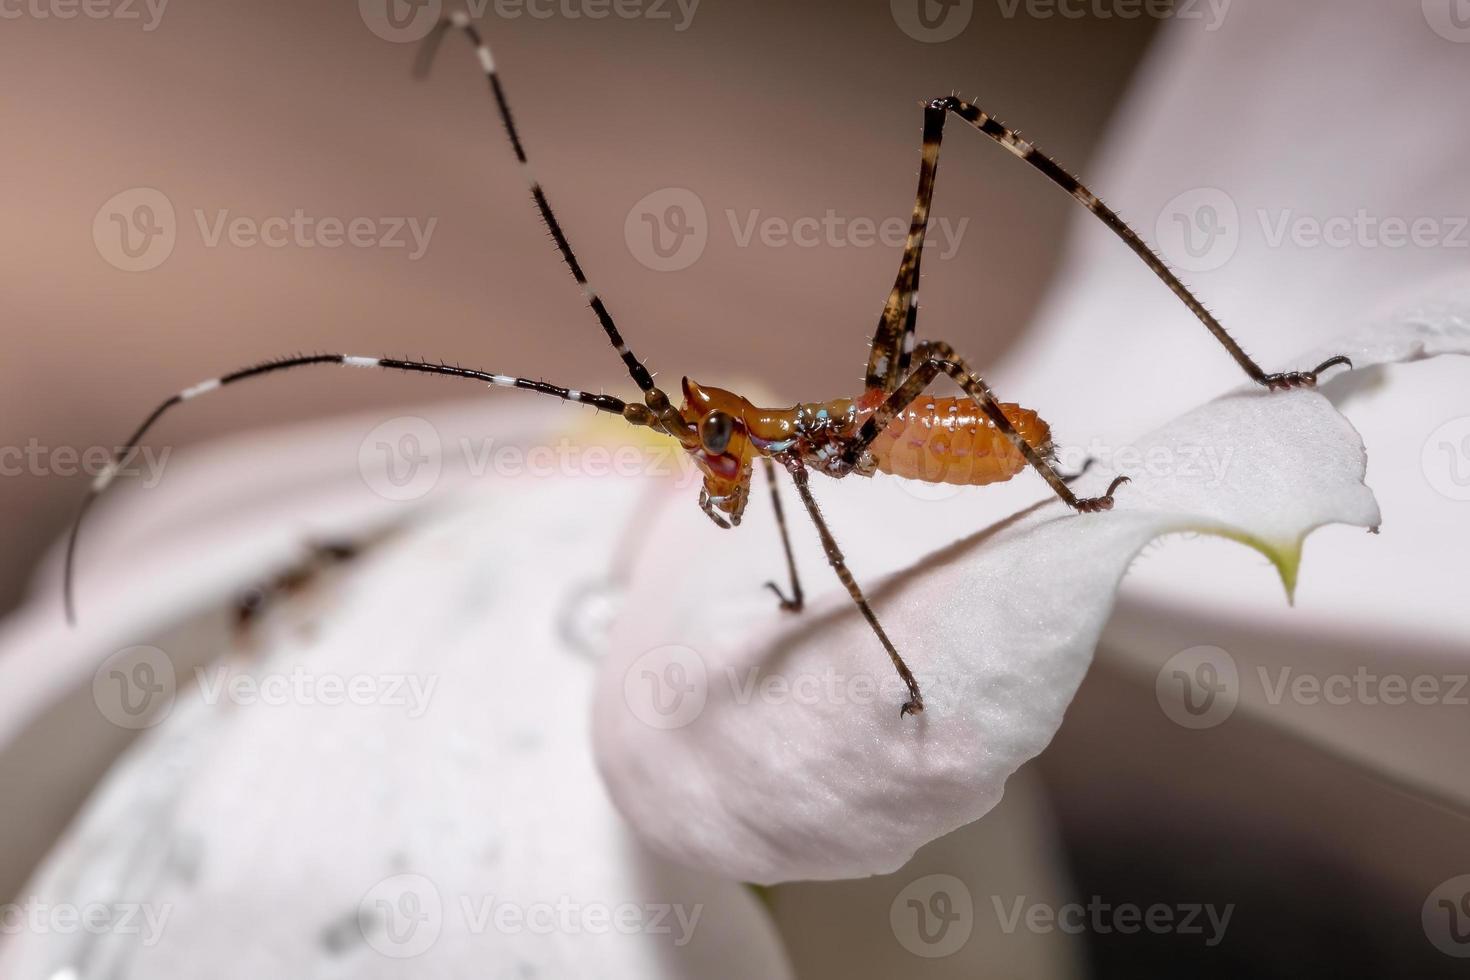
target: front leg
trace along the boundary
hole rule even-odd
[[[875,614],[845,563],[844,555],[830,531],[809,488],[807,469],[799,457],[789,454],[779,458],[790,473],[799,495],[818,533],[829,563],[886,651],[909,693],[909,699],[901,706],[900,715],[916,714],[923,711],[924,705],[918,682],[888,637]]]
[[[782,611],[799,612],[804,608],[804,599],[791,545],[783,508],[776,480],[775,466],[767,456],[761,459],[770,489],[772,504],[783,547],[792,595],[788,598],[774,581],[767,581],[764,585],[778,597]]]
[[[1080,499],[1069,487],[1070,478],[1062,475],[1051,461],[1036,447],[1031,446],[1014,427],[1001,409],[997,398],[982,378],[971,370],[949,345],[941,342],[926,342],[915,351],[920,365],[884,402],[867,420],[844,450],[842,460],[848,467],[857,467],[869,446],[888,425],[942,373],[950,376],[980,408],[1067,505],[1080,512],[1094,512],[1112,509],[1114,492],[1129,479],[1123,475],[1114,479],[1104,495]]]

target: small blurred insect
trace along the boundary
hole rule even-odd
[[[238,596],[234,606],[233,625],[237,637],[246,638],[274,605],[311,589],[326,572],[357,559],[363,548],[361,544],[343,539],[310,544],[303,558],[277,572],[267,580],[249,587]]]
[[[788,472],[834,571],[886,651],[909,693],[899,714],[920,713],[924,706],[919,684],[887,635],[850,571],[809,487],[809,470],[835,478],[879,472],[934,483],[975,486],[1008,480],[1031,465],[1067,505],[1079,512],[1108,511],[1125,476],[1115,478],[1102,496],[1079,498],[1056,468],[1049,427],[1034,411],[999,401],[987,383],[946,342],[916,340],[920,270],[945,122],[952,114],[1027,163],[1097,216],[1158,276],[1216,338],[1251,380],[1271,390],[1313,386],[1326,368],[1352,364],[1345,356],[1332,357],[1310,370],[1267,374],[1131,228],[1055,161],[979,107],[951,95],[925,103],[921,166],[911,226],[895,280],[871,343],[863,391],[855,397],[776,408],[757,407],[737,393],[683,379],[682,404],[676,407],[625,342],[601,296],[593,289],[540,185],[533,175],[489,46],[466,13],[442,18],[422,44],[415,73],[424,76],[448,31],[463,31],[478,56],[501,122],[554,244],[643,397],[641,404],[539,381],[440,363],[336,354],[301,355],[269,361],[199,383],[170,397],[153,411],[94,482],[74,523],[65,561],[65,600],[68,617],[74,620],[73,573],[77,534],[89,506],[111,481],[121,463],[167,409],[229,384],[296,367],[319,364],[437,374],[532,391],[592,407],[677,440],[704,474],[699,506],[721,529],[739,525],[747,505],[755,461],[759,459],[771,486],[773,508],[783,541],[790,594],[768,581],[783,610],[801,611],[803,598],[775,479],[777,464]],[[952,378],[964,397],[920,397],[941,374]]]

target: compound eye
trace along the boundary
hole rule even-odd
[[[723,454],[728,447],[734,430],[734,420],[730,415],[719,411],[712,411],[703,417],[699,425],[700,438],[705,450],[712,454]]]

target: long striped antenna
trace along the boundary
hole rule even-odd
[[[489,45],[465,11],[457,11],[438,22],[421,44],[415,63],[415,75],[421,78],[427,75],[446,34],[452,28],[462,31],[475,49],[507,136],[529,186],[531,196],[562,258],[598,319],[608,339],[624,362],[632,379],[643,393],[647,404],[656,413],[663,428],[687,446],[697,445],[697,435],[654,382],[652,376],[627,345],[605,303],[590,283],[541,185],[530,168],[525,147],[515,122]]]
[[[324,353],[289,357],[261,363],[193,385],[167,398],[153,410],[93,481],[71,526],[64,557],[63,592],[67,621],[75,625],[74,576],[75,556],[83,520],[94,502],[113,481],[147,434],[166,412],[178,405],[237,382],[301,366],[326,364],[358,368],[376,368],[453,377],[478,381],[496,387],[519,388],[590,406],[600,411],[618,415],[634,425],[655,426],[655,416],[641,405],[627,403],[613,396],[566,388],[541,381],[481,371],[448,364],[408,360]]]

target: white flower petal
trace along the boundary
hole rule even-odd
[[[922,844],[984,815],[1000,799],[1007,776],[1047,745],[1085,672],[1123,574],[1140,549],[1164,534],[1203,531],[1249,543],[1269,556],[1291,591],[1306,534],[1327,523],[1376,527],[1379,509],[1362,480],[1366,460],[1358,434],[1319,392],[1241,390],[1202,406],[1135,444],[1141,463],[1110,514],[1074,515],[1052,500],[960,541],[883,582],[864,575],[866,561],[851,561],[885,625],[925,687],[926,711],[916,719],[898,716],[903,696],[886,658],[859,615],[819,577],[829,574],[808,546],[799,558],[808,580],[826,595],[800,618],[782,618],[758,584],[779,567],[779,552],[718,539],[693,507],[670,514],[656,530],[600,679],[594,721],[600,768],[620,809],[654,847],[688,865],[755,882],[852,877],[893,871]],[[968,526],[954,507],[905,507],[895,481],[849,481],[815,486],[839,541],[876,536],[896,548],[907,520],[955,532]],[[1381,325],[1348,349],[1362,369],[1391,358],[1470,348],[1463,307],[1447,305],[1436,314]],[[1201,451],[1212,452],[1222,468],[1190,465]],[[1086,478],[1080,490],[1096,493],[1111,474]]]
[[[1023,924],[1036,910],[1063,909],[1080,903],[1062,870],[1055,825],[1039,773],[1025,770],[1008,782],[1005,798],[987,818],[925,845],[903,869],[890,875],[835,882],[792,882],[768,889],[769,903],[798,975],[853,980],[974,980],[978,978],[1027,977],[1067,980],[1086,977],[1087,939],[1072,929],[1032,929]]]
[[[446,514],[420,511],[418,524],[386,538],[313,594],[285,603],[251,645],[211,639],[233,656],[208,665],[196,691],[186,663],[199,660],[199,634],[158,639],[156,680],[168,680],[170,712],[114,769],[18,900],[29,908],[134,907],[152,915],[158,931],[24,929],[6,945],[4,975],[213,976],[473,976],[788,977],[779,939],[758,900],[740,885],[674,866],[637,844],[608,802],[594,770],[587,736],[592,666],[559,637],[557,626],[569,585],[602,572],[625,513],[642,487],[638,481],[556,477],[495,480],[494,496]],[[105,634],[109,602],[95,601],[88,622],[94,650]],[[180,564],[170,576],[150,572],[149,589],[157,593],[192,572]],[[121,617],[129,632],[113,639],[118,646],[137,642],[133,619]],[[104,598],[109,581],[94,575],[93,593]],[[580,565],[571,552],[579,544],[593,557]],[[224,688],[226,675],[259,684]],[[602,499],[597,509],[581,506],[590,492]],[[361,433],[342,427],[352,449]]]

